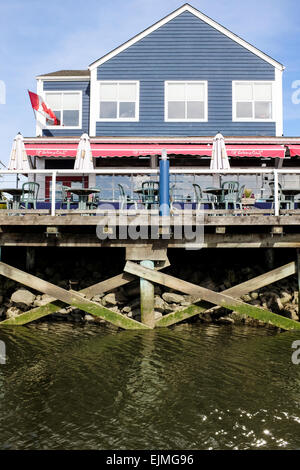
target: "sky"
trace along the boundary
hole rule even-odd
[[[47,2],[39,0],[0,0],[0,161],[7,163],[13,139],[19,131],[25,136],[35,136],[35,121],[26,90],[36,91],[35,76],[62,69],[87,69],[89,64],[145,29],[185,3],[183,0],[54,0]],[[190,4],[278,61],[285,65],[284,80],[284,136],[300,136],[300,24],[299,20],[300,0],[190,0]],[[5,105],[3,92],[5,87]]]

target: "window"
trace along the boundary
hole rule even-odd
[[[99,120],[112,121],[118,120],[121,121],[137,121],[139,118],[139,82],[127,82],[100,82],[100,101]]]
[[[273,99],[273,82],[247,82],[243,81],[241,82],[233,82],[233,120],[244,121],[264,121],[273,120],[273,110],[274,106]]]
[[[72,128],[77,127],[81,128],[81,110],[82,96],[81,92],[77,92],[45,92],[45,98],[46,104],[54,113],[60,122],[60,126]],[[47,120],[46,124],[51,126],[52,122]]]
[[[191,82],[165,82],[165,121],[207,121],[207,82]]]

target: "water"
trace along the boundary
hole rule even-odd
[[[277,334],[269,330],[240,327],[194,324],[146,332],[118,332],[98,326],[57,323],[43,323],[23,328],[1,330],[0,339],[6,343],[8,364],[0,366],[0,449],[265,449],[295,449],[300,447],[300,367],[291,363],[291,343],[300,337],[294,333]]]

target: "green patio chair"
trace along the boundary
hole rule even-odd
[[[68,190],[69,192],[70,188],[66,186],[61,186],[61,200],[60,207],[62,210],[65,203],[67,210],[70,210],[71,205],[72,201],[72,193],[70,196]]]
[[[239,198],[240,192],[239,183],[236,181],[227,181],[222,184],[221,189],[222,187],[222,194],[220,202],[225,208],[227,211],[229,208],[229,204],[232,204],[234,209],[237,209],[237,205],[240,205],[240,209],[241,207],[241,200],[239,203]],[[224,191],[227,190],[226,192]]]
[[[146,181],[142,183],[142,203],[144,204],[146,209],[151,209],[151,206],[156,205],[158,205],[159,201],[159,195],[158,197],[159,187],[159,183],[154,181]]]
[[[209,196],[205,199],[203,196],[202,190],[199,184],[193,183],[194,192],[197,205],[197,210],[200,210],[202,204],[207,204],[212,207],[209,207],[214,210],[215,208],[215,196],[213,195],[207,195]]]
[[[138,208],[137,204],[138,202],[137,200],[132,198],[128,195],[125,192],[123,185],[119,184],[118,183],[119,193],[119,204],[120,210],[126,209],[127,208],[127,204],[134,204],[136,210]]]
[[[242,209],[242,198],[244,193],[245,185],[242,185],[239,189],[237,196],[236,205],[237,206],[239,206],[239,209]]]
[[[20,206],[23,205],[25,206],[25,209],[28,209],[29,204],[31,204],[35,210],[36,208],[36,204],[38,196],[38,194],[40,186],[38,183],[34,182],[27,182],[22,185],[22,194],[20,200]]]
[[[294,203],[292,200],[286,199],[282,192],[282,187],[280,183],[278,183],[279,192],[278,190],[279,196],[279,208],[284,208],[290,210],[294,209]],[[269,185],[271,192],[272,210],[274,207],[274,200],[275,192],[274,188],[275,184],[273,180],[272,182],[269,182]]]
[[[186,200],[186,199],[183,195],[175,194],[176,186],[176,184],[172,184],[170,188],[170,208],[172,208],[174,203],[179,202],[185,202]]]

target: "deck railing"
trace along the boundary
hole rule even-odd
[[[222,170],[212,173],[210,169],[202,169],[190,167],[184,168],[170,168],[170,175],[210,175],[211,177],[218,175],[225,177],[246,175],[244,176],[257,175],[263,176],[270,175],[274,183],[274,212],[275,216],[279,216],[280,211],[279,188],[279,180],[284,175],[291,175],[299,177],[300,182],[300,169],[291,168],[287,169],[258,168],[248,169],[242,169],[234,168],[230,170]],[[52,181],[50,198],[51,210],[51,215],[55,217],[56,209],[56,184],[58,176],[78,176],[101,175],[109,175],[113,176],[120,175],[143,175],[152,177],[159,175],[159,169],[139,168],[126,168],[122,169],[110,168],[104,168],[91,171],[85,173],[79,170],[31,170],[26,174],[31,175],[50,176]],[[15,182],[16,184],[17,177],[20,173],[18,171],[0,170],[0,191],[9,185],[12,187],[13,175],[16,175]],[[22,175],[22,182],[24,182],[24,175]],[[300,184],[299,186],[299,194],[300,192]]]

